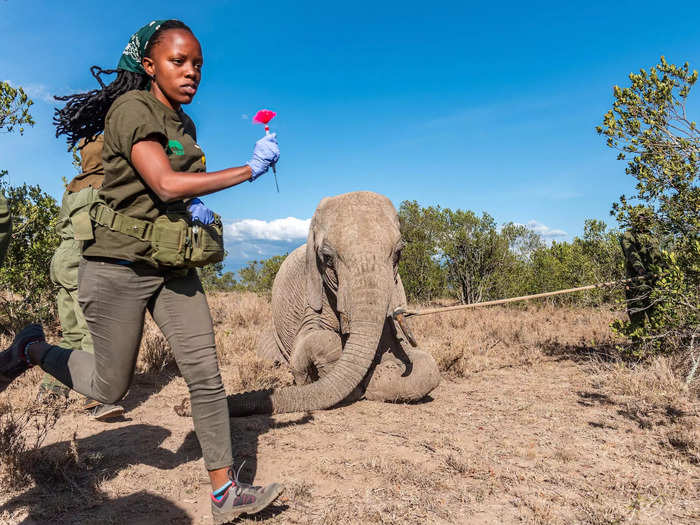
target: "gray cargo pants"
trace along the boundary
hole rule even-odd
[[[229,413],[226,396],[219,370],[212,322],[208,305],[199,279],[194,269],[184,276],[180,272],[166,271],[139,265],[125,266],[110,262],[82,259],[79,271],[79,300],[93,340],[95,354],[53,346],[46,352],[41,367],[47,372],[79,393],[103,403],[115,403],[126,394],[132,379],[143,330],[145,312],[147,308],[171,346],[176,362],[189,388],[194,425],[203,453],[204,462],[208,470],[230,467],[232,462]]]

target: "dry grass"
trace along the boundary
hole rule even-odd
[[[700,517],[700,442],[697,386],[686,388],[678,373],[684,365],[681,359],[661,358],[637,365],[617,361],[608,325],[618,314],[604,309],[560,308],[548,305],[474,310],[414,318],[411,322],[421,347],[433,353],[446,379],[427,403],[412,405],[360,402],[334,410],[305,415],[261,416],[232,420],[236,462],[246,459],[245,476],[264,482],[281,479],[288,485],[283,500],[260,518],[241,519],[241,523],[316,523],[320,524],[479,523],[695,523]],[[175,373],[168,344],[149,318],[144,333],[136,381],[126,399],[127,421],[110,425],[89,421],[73,403],[55,427],[46,422],[47,439],[34,446],[41,429],[23,431],[25,452],[9,453],[16,445],[0,443],[0,457],[6,473],[20,457],[19,478],[0,480],[0,523],[164,522],[209,524],[205,477],[191,421],[174,416],[171,407],[186,395],[186,385]],[[224,381],[229,392],[289,384],[292,377],[286,369],[272,367],[254,357],[255,343],[270,314],[268,301],[248,292],[209,296]],[[2,395],[13,405],[12,418],[21,418],[34,394],[40,372],[32,370]],[[0,424],[0,440],[10,425],[6,408]]]
[[[435,315],[415,317],[411,320],[420,343],[435,356],[442,372],[453,377],[467,377],[482,370],[496,366],[526,365],[542,358],[545,353],[593,353],[597,347],[604,348],[609,347],[613,341],[607,325],[615,316],[609,310],[545,306],[541,307],[528,306],[523,308],[494,307],[487,309],[458,311]]]
[[[65,405],[57,401],[50,403],[40,403],[33,400],[20,406],[6,402],[0,405],[0,484],[13,489],[19,489],[30,483],[34,464],[41,459],[41,447],[49,432],[56,423]]]
[[[147,313],[137,365],[137,370],[142,373],[147,373],[156,374],[161,372],[171,364],[174,363],[174,358],[169,344],[149,314]]]
[[[244,292],[232,294],[213,293],[208,299],[214,325],[218,356],[227,388],[234,391],[267,388],[291,383],[291,375],[284,369],[271,367],[256,357],[255,350],[258,335],[268,321],[270,313],[269,301],[252,293]],[[174,363],[170,347],[151,317],[147,316],[137,367],[142,373],[158,373]]]

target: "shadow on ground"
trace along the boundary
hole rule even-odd
[[[64,524],[105,524],[116,523],[134,525],[150,525],[156,523],[164,523],[180,525],[192,525],[193,521],[186,511],[165,498],[141,491],[124,497],[99,503],[91,507],[83,507],[75,511],[49,517],[38,518],[31,514],[19,524],[23,525],[39,525],[60,523]]]
[[[270,430],[279,429],[300,425],[313,421],[313,414],[307,413],[297,419],[281,422],[277,422],[268,415],[236,418],[231,418],[232,447],[235,469],[241,468],[240,475],[240,480],[245,483],[249,483],[256,479],[257,472],[258,438]]]
[[[564,344],[554,341],[550,341],[542,344],[541,348],[543,353],[548,356],[554,357],[557,361],[567,360],[571,360],[575,362],[589,361],[592,359],[608,362],[616,361],[621,359],[620,353],[614,344],[610,343],[605,343],[596,345],[583,342],[575,344]]]
[[[201,448],[194,432],[189,432],[175,452],[162,447],[162,443],[171,435],[171,431],[158,425],[134,424],[109,430],[81,439],[58,442],[26,453],[26,461],[21,462],[32,488],[19,492],[0,507],[0,512],[12,515],[25,508],[29,508],[29,514],[21,523],[26,525],[56,523],[71,525],[90,523],[148,524],[155,523],[189,524],[193,521],[187,511],[170,499],[141,490],[120,498],[110,499],[99,486],[113,479],[123,470],[141,464],[165,471],[172,470],[201,457]],[[305,415],[296,420],[278,423],[268,416],[232,419],[232,438],[234,458],[237,467],[245,460],[240,476],[242,482],[252,482],[257,470],[258,437],[272,429],[302,424],[312,420],[312,415]],[[256,519],[268,519],[286,510],[286,505],[278,505],[269,509]],[[198,486],[190,497],[199,499],[205,491]]]
[[[0,512],[12,513],[23,507],[29,507],[29,514],[24,523],[84,523],[84,512],[89,509],[90,518],[95,520],[102,514],[111,516],[106,522],[114,521],[117,514],[113,514],[114,506],[121,507],[123,498],[109,500],[98,487],[100,483],[113,479],[123,469],[135,464],[146,464],[162,470],[172,469],[201,455],[194,433],[189,433],[176,452],[161,448],[161,443],[172,434],[168,429],[151,425],[137,424],[104,431],[86,438],[55,443],[26,453],[26,460],[23,464],[27,474],[35,484],[32,488],[20,493],[0,507]],[[133,523],[132,519],[140,519],[142,514],[138,509],[144,509],[152,498],[155,512],[161,512],[167,500],[142,492],[126,497],[134,499],[134,511],[125,503],[123,507],[126,513],[121,515],[128,523]]]

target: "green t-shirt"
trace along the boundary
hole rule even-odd
[[[149,188],[131,162],[131,149],[134,144],[147,138],[159,141],[166,152],[173,170],[179,172],[205,172],[205,156],[196,142],[196,131],[193,121],[182,111],[175,111],[165,106],[148,91],[134,90],[119,97],[112,105],[105,119],[103,162],[105,175],[104,182],[99,194],[109,207],[125,215],[142,220],[153,221],[167,209],[185,209],[184,201],[165,203]],[[110,230],[103,226],[94,224],[94,240],[86,242],[83,255],[89,257],[106,257],[152,264],[150,243]]]

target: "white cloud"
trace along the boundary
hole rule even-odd
[[[244,113],[243,115],[242,113],[240,118],[244,120],[248,120],[249,119],[249,115]]]
[[[253,219],[244,219],[224,224],[225,248],[228,252],[228,256],[225,262],[227,269],[236,271],[253,260],[263,260],[276,255],[282,255],[290,252],[305,243],[311,219],[301,219],[293,217],[289,217],[268,221]]]
[[[3,81],[8,83],[15,88],[22,87],[29,97],[31,99],[35,102],[43,102],[51,104],[55,104],[56,102],[50,89],[47,85],[32,83],[24,84],[5,79]]]
[[[568,233],[562,230],[558,229],[551,228],[533,219],[524,225],[544,238],[551,240],[555,238],[566,237],[568,236]]]
[[[256,240],[277,241],[282,241],[289,242],[306,239],[311,219],[300,219],[293,217],[271,220],[270,222],[266,221],[254,219],[244,219],[225,225],[225,233],[226,239],[236,242]]]

